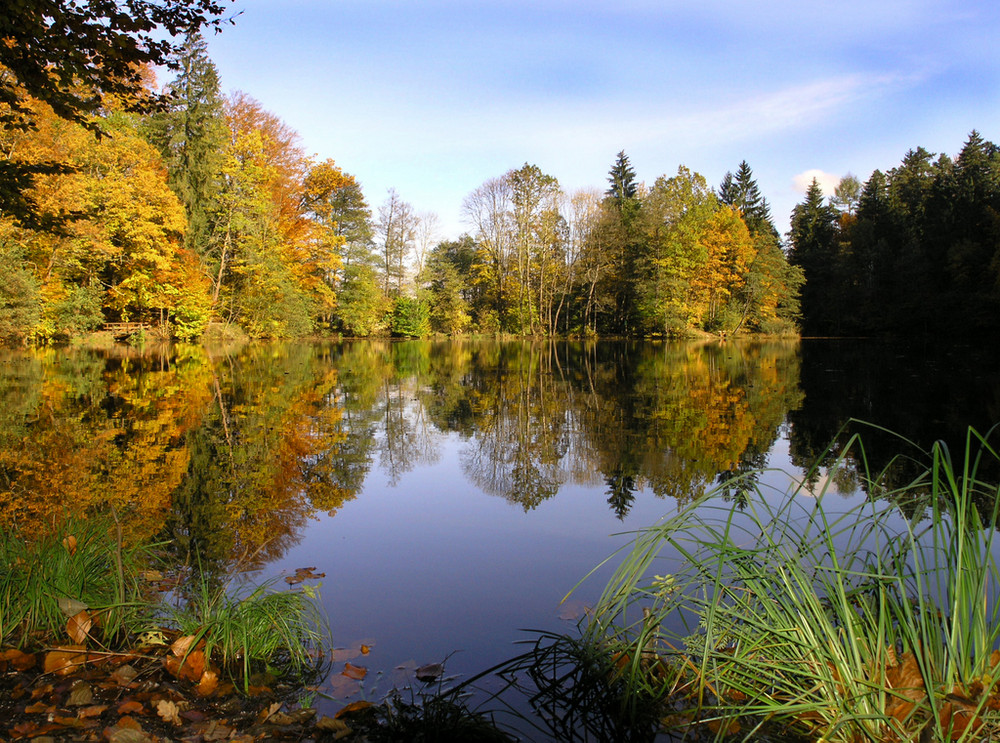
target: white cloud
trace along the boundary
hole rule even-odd
[[[810,169],[794,176],[792,180],[795,191],[802,194],[806,193],[814,179],[817,181],[823,192],[824,196],[831,196],[839,183],[842,176],[825,172],[819,169]]]

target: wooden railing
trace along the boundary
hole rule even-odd
[[[115,323],[105,323],[104,330],[110,332],[117,337],[130,335],[137,332],[151,328],[150,324],[144,323],[117,322]]]

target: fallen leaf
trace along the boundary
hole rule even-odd
[[[329,679],[330,695],[335,699],[346,699],[359,691],[360,687],[359,682],[341,674],[336,674]]]
[[[38,701],[25,707],[24,712],[27,714],[38,714],[54,712],[56,708],[42,701]]]
[[[90,615],[87,610],[82,610],[75,615],[69,618],[66,628],[68,635],[73,642],[81,645],[85,643],[89,637],[89,633],[93,623]]]
[[[180,657],[186,655],[190,650],[192,645],[195,643],[197,639],[195,635],[187,635],[179,638],[172,643],[171,648],[173,655]]]
[[[338,719],[368,708],[374,706],[371,702],[360,700],[346,705],[335,713],[334,717]],[[320,727],[318,723],[316,727]]]
[[[289,712],[277,712],[266,721],[270,724],[281,726],[299,725],[303,724],[312,718],[315,714],[315,710],[310,708],[304,708]]]
[[[122,716],[118,722],[118,727],[140,731],[142,730],[140,723],[130,716]]]
[[[67,550],[71,556],[76,554],[77,548],[77,538],[73,535],[69,535],[62,540],[63,545]]]
[[[207,727],[199,732],[203,741],[207,741],[211,742],[229,739],[233,733],[233,728],[214,720],[209,722]]]
[[[191,652],[185,657],[168,656],[163,659],[164,666],[169,673],[178,678],[190,681],[195,683],[199,682],[205,670],[206,664],[205,656],[201,650],[196,650]]]
[[[58,597],[57,602],[60,609],[68,618],[78,614],[82,611],[89,609],[87,605],[81,601],[68,597]]]
[[[367,668],[353,665],[350,663],[346,663],[342,674],[352,679],[359,680],[363,680],[367,674]]]
[[[90,705],[93,700],[93,691],[89,684],[81,680],[77,680],[72,686],[66,702],[66,706],[73,707],[81,707]]]
[[[45,684],[34,688],[31,692],[31,699],[36,700],[54,691],[54,684]]]
[[[0,659],[9,663],[15,670],[22,671],[28,670],[34,666],[36,662],[36,656],[33,654],[25,653],[16,649],[9,649],[0,653]]]
[[[433,681],[441,676],[444,670],[443,664],[439,663],[433,663],[431,664],[427,664],[416,669],[415,673],[416,679],[424,683]]]
[[[558,615],[559,619],[570,621],[579,619],[585,615],[587,610],[587,606],[583,601],[577,600],[571,600],[562,603]]]
[[[68,675],[79,667],[85,665],[86,655],[82,646],[68,646],[55,649],[47,653],[44,660],[44,670],[45,674],[54,673],[60,675]]]
[[[84,718],[99,717],[108,709],[108,705],[93,705],[86,707],[78,712],[79,716]]]
[[[123,716],[115,726],[104,729],[103,734],[109,743],[148,743],[151,739],[142,729],[140,724],[134,718],[127,716]]]
[[[315,573],[316,568],[314,567],[296,568],[294,576],[286,576],[284,580],[290,585],[295,585],[306,580],[314,580],[324,578],[326,573]]]
[[[369,654],[371,649],[369,645],[363,644],[359,647],[362,655],[367,655]]]
[[[205,697],[209,696],[218,688],[218,674],[211,670],[205,670],[202,675],[198,685],[195,690],[197,696]]]
[[[83,719],[78,717],[74,717],[55,715],[52,718],[52,722],[60,726],[79,729],[94,727],[98,724],[96,721]]]
[[[28,737],[38,730],[38,724],[31,721],[25,721],[27,722],[16,723],[9,731],[16,737]]]
[[[322,716],[315,726],[316,730],[333,734],[333,740],[338,740],[351,734],[352,730],[343,720],[331,718],[327,716]]]
[[[343,662],[357,658],[361,653],[360,649],[356,648],[338,648],[331,651],[331,659],[336,663]]]
[[[138,676],[138,672],[130,665],[126,664],[119,667],[111,673],[111,679],[115,681],[118,685],[124,686],[132,682]]]
[[[156,704],[157,715],[166,722],[180,726],[182,722],[179,716],[179,708],[175,702],[161,698]]]
[[[144,710],[144,706],[142,703],[135,700],[128,700],[123,702],[118,706],[117,711],[119,715],[128,715],[134,713],[140,713]]]
[[[267,721],[280,710],[282,703],[280,702],[274,702],[267,709],[262,709],[258,715],[257,720],[258,723],[263,723]]]
[[[741,727],[738,719],[731,719],[725,722],[725,728],[723,728],[724,720],[714,719],[707,722],[707,726],[714,734],[718,735],[724,729],[724,735],[729,736],[734,736],[740,731]]]

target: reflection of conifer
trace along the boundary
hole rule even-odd
[[[618,466],[612,474],[608,475],[605,479],[608,486],[608,502],[616,516],[619,520],[623,520],[630,510],[635,500],[636,482],[633,474],[624,472],[622,467]]]

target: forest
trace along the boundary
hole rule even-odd
[[[7,66],[0,69],[0,145],[3,151],[0,248],[7,279],[0,287],[0,339],[10,344],[38,344],[73,339],[113,322],[141,323],[160,336],[190,341],[214,326],[236,329],[250,337],[487,335],[677,337],[699,334],[863,334],[929,332],[958,327],[979,331],[993,327],[1000,290],[1000,153],[974,130],[955,160],[916,148],[894,170],[873,173],[864,184],[849,174],[828,197],[815,182],[792,214],[789,234],[780,235],[748,164],[744,160],[715,187],[685,165],[647,185],[638,182],[628,155],[620,151],[608,170],[607,187],[564,191],[555,177],[528,163],[484,181],[460,205],[468,231],[456,240],[437,241],[437,215],[419,212],[392,188],[377,209],[370,206],[358,176],[307,155],[290,126],[240,91],[225,95],[202,34],[193,31],[169,51],[174,78],[159,89],[149,66],[138,68],[135,87],[104,95],[95,111],[66,113],[55,98],[36,99]],[[167,102],[151,107],[136,90]]]

